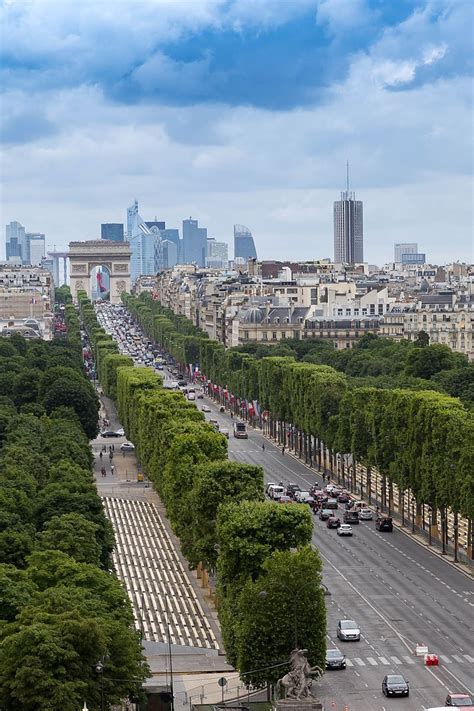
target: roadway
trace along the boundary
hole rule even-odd
[[[341,538],[315,515],[312,542],[319,550],[323,561],[323,581],[330,591],[327,601],[327,647],[336,646],[347,655],[347,670],[327,672],[318,685],[320,695],[327,707],[342,711],[347,703],[349,711],[381,711],[402,708],[415,711],[443,704],[448,692],[472,693],[474,672],[474,585],[473,580],[396,528],[392,533],[376,532],[373,520],[355,525],[353,538]],[[205,401],[213,410],[205,416],[216,420],[231,433],[228,450],[230,459],[263,466],[266,481],[296,483],[304,490],[316,483],[322,485],[322,478],[286,452],[283,456],[280,449],[258,431],[249,428],[249,440],[232,438],[232,421],[228,413],[221,413],[211,399],[195,401],[199,408]],[[386,673],[402,673],[410,682],[410,697],[402,699],[385,699],[381,692],[381,682]],[[356,620],[361,625],[362,637],[360,642],[340,642],[336,636],[337,620],[345,618]],[[414,655],[416,643],[425,643],[431,652],[440,655],[440,667],[425,667],[423,660]]]

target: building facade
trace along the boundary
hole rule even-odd
[[[418,253],[418,243],[395,243],[394,248],[394,263],[402,263],[402,254],[414,254]]]
[[[200,267],[204,267],[207,253],[207,228],[200,228],[197,221],[190,218],[183,221],[182,225],[183,233],[183,253],[179,259],[185,264],[195,264]]]
[[[341,199],[334,202],[334,262],[344,264],[354,264],[363,262],[363,205],[362,201],[355,200],[355,193],[347,191],[341,193]]]
[[[19,264],[28,264],[28,252],[25,227],[16,221],[11,221],[6,227],[6,258],[7,262],[11,262]]]
[[[222,269],[228,269],[228,244],[225,242],[221,242],[217,241],[213,238],[207,238],[207,247],[206,266],[211,268]]]
[[[29,261],[28,263],[33,266],[37,266],[41,265],[46,253],[45,248],[45,235],[40,233],[26,233],[26,238],[28,246]]]
[[[101,239],[119,242],[124,242],[124,227],[123,223],[102,223],[101,226]]]
[[[257,254],[252,232],[246,226],[238,224],[234,224],[234,260],[241,258],[245,263],[250,259],[257,259]]]

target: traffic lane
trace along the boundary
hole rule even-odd
[[[456,607],[467,604],[462,600],[448,592],[451,600],[438,599],[436,592],[428,582],[419,580],[416,575],[418,570],[416,565],[406,564],[399,569],[396,564],[380,565],[380,547],[370,545],[370,535],[376,532],[369,528],[369,539],[361,537],[365,525],[354,526],[354,535],[352,539],[341,539],[331,546],[334,531],[321,527],[317,521],[316,526],[319,533],[314,540],[331,562],[346,568],[349,560],[351,561],[351,577],[357,588],[365,592],[366,596],[371,599],[376,595],[380,603],[390,617],[393,609],[397,609],[400,620],[399,627],[412,644],[421,641],[428,643],[431,652],[448,654],[469,653],[471,647],[472,631],[472,616],[456,612]]]

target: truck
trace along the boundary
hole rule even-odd
[[[235,438],[239,438],[246,439],[248,438],[247,427],[245,423],[241,421],[234,423],[233,432]]]

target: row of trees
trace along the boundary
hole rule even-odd
[[[396,483],[402,490],[411,489],[419,504],[424,503],[442,510],[447,507],[471,520],[474,516],[474,416],[458,399],[430,390],[413,390],[406,388],[365,387],[363,383],[355,385],[347,375],[329,366],[296,361],[292,356],[259,358],[235,349],[227,350],[219,343],[194,335],[200,344],[198,361],[202,372],[214,383],[226,388],[240,398],[259,401],[261,408],[270,412],[270,426],[276,435],[276,427],[285,433],[287,424],[296,429],[296,437],[305,454],[315,446],[317,450],[324,444],[334,456],[336,452],[352,454],[354,463],[359,461],[368,467],[377,467],[388,482]],[[148,333],[177,358],[180,352],[174,346],[181,340],[182,317],[175,317],[168,309],[165,317],[161,305],[144,296],[139,298],[128,296],[123,300]],[[411,346],[410,367],[425,361],[419,352],[432,348],[439,355],[436,347]],[[362,354],[370,344],[371,338],[359,345]],[[166,329],[155,327],[166,318]],[[319,454],[309,451],[310,460]]]
[[[77,711],[86,699],[90,709],[100,709],[102,692],[106,704],[116,703],[125,696],[138,694],[147,672],[143,662],[139,638],[134,630],[131,606],[120,583],[110,571],[113,532],[105,515],[91,475],[92,458],[89,441],[97,429],[97,398],[83,374],[80,347],[64,341],[26,343],[19,335],[0,342],[0,373],[3,393],[0,408],[0,693],[2,709]],[[100,660],[104,665],[102,677],[97,674],[96,665]]]
[[[325,613],[321,581],[321,563],[318,553],[309,548],[313,524],[306,506],[285,507],[264,501],[264,481],[261,467],[228,461],[227,440],[208,423],[201,412],[180,393],[163,389],[161,378],[149,370],[124,365],[109,371],[117,397],[118,412],[128,437],[133,441],[143,469],[161,496],[173,527],[180,539],[182,550],[191,567],[200,564],[217,576],[220,620],[228,659],[238,668],[245,682],[259,685],[276,679],[280,675],[295,641],[308,648],[311,663],[323,665],[325,650]],[[95,326],[91,328],[90,310],[86,301],[81,298],[81,313],[85,313],[92,342],[101,338]],[[288,618],[276,629],[272,620],[286,610]],[[288,634],[288,629],[293,630],[296,617],[300,620],[297,637]],[[299,593],[304,580],[304,595]]]

